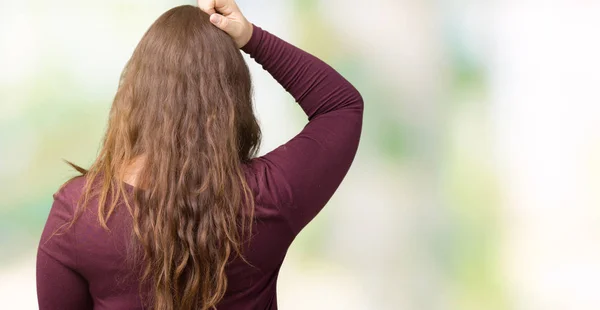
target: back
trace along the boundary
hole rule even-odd
[[[71,268],[77,271],[89,286],[90,303],[94,304],[94,309],[142,309],[142,303],[138,293],[140,269],[127,260],[131,236],[132,218],[121,201],[107,224],[111,231],[107,231],[98,224],[97,215],[97,199],[90,200],[90,205],[72,227],[63,234],[52,236],[51,246],[47,247],[42,243],[41,250],[52,254],[57,260],[68,262]],[[263,191],[262,201],[255,200],[255,224],[251,240],[244,247],[244,256],[251,266],[236,257],[226,267],[228,282],[227,292],[218,309],[275,309],[275,294],[277,275],[287,250],[294,237],[290,228],[272,203],[265,200],[264,192],[256,182],[256,176],[250,171],[251,167],[247,166],[249,184],[255,194]],[[73,217],[74,206],[82,192],[85,181],[83,177],[78,177],[68,183],[56,194],[51,217],[44,232],[42,239],[48,239],[61,224],[60,219],[69,219]],[[71,258],[72,253],[76,253],[75,258]],[[129,185],[128,192],[132,192]]]
[[[300,133],[286,143],[266,154],[242,165],[243,174],[255,200],[253,231],[248,242],[243,244],[242,251],[250,265],[235,257],[226,265],[227,289],[223,298],[218,304],[218,309],[277,309],[276,284],[278,273],[286,252],[293,239],[322,209],[337,189],[347,172],[356,153],[362,126],[363,105],[362,98],[356,89],[332,68],[317,58],[254,25],[251,39],[242,49],[261,65],[281,85],[289,92],[307,115],[309,122]],[[76,202],[81,194],[85,179],[79,176],[70,182],[54,195],[54,200],[38,250],[37,271],[38,301],[41,309],[141,309],[143,300],[138,291],[141,266],[133,266],[127,260],[131,235],[132,217],[120,201],[107,223],[109,232],[102,228],[98,221],[97,202],[90,201],[84,213],[66,233],[52,236],[59,227],[72,219]],[[141,295],[148,293],[150,288],[142,288]],[[126,192],[132,192],[130,185]]]

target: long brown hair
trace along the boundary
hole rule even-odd
[[[133,239],[139,246],[138,255],[144,266],[140,283],[149,283],[152,309],[212,309],[223,297],[228,283],[224,269],[232,254],[242,256],[241,247],[246,232],[252,229],[253,197],[243,175],[242,164],[255,156],[260,140],[260,130],[252,109],[250,73],[242,55],[231,38],[209,22],[209,16],[197,7],[186,5],[171,9],[158,18],[142,38],[125,68],[110,112],[107,131],[99,155],[88,170],[72,165],[86,177],[86,185],[76,214],[80,214],[92,196],[98,198],[98,217],[100,224],[108,230],[107,221],[122,200],[133,218]],[[136,178],[136,187],[129,201],[124,183],[125,171],[135,162],[142,163]],[[243,206],[251,212],[243,212]]]

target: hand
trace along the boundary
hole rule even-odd
[[[250,40],[252,33],[253,25],[244,17],[234,0],[197,0],[198,7],[205,12],[210,15],[210,21],[216,26],[227,33],[234,41],[239,49],[242,47]]]

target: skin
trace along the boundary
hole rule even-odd
[[[242,13],[234,0],[198,0],[197,3],[199,8],[210,15],[210,20],[215,26],[224,31],[233,39],[239,49],[242,47],[250,40],[252,34],[253,26],[245,17]]]
[[[144,160],[146,159],[142,156],[138,157],[136,157],[127,167],[125,170],[123,177],[123,181],[128,184],[134,187],[138,186],[137,178],[141,171],[144,165]]]

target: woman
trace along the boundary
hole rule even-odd
[[[139,43],[125,69],[110,112],[108,127],[99,156],[88,170],[75,166],[82,174],[65,183],[54,196],[54,202],[40,242],[37,261],[37,284],[40,309],[277,309],[276,280],[287,249],[298,233],[316,216],[333,194],[348,171],[357,149],[361,130],[363,107],[361,94],[333,69],[315,57],[289,44],[247,21],[233,0],[201,0],[198,7],[182,6],[169,10],[152,25]],[[292,95],[308,116],[309,122],[297,136],[264,156],[253,158],[260,139],[260,131],[252,109],[250,75],[239,48],[263,67]]]

